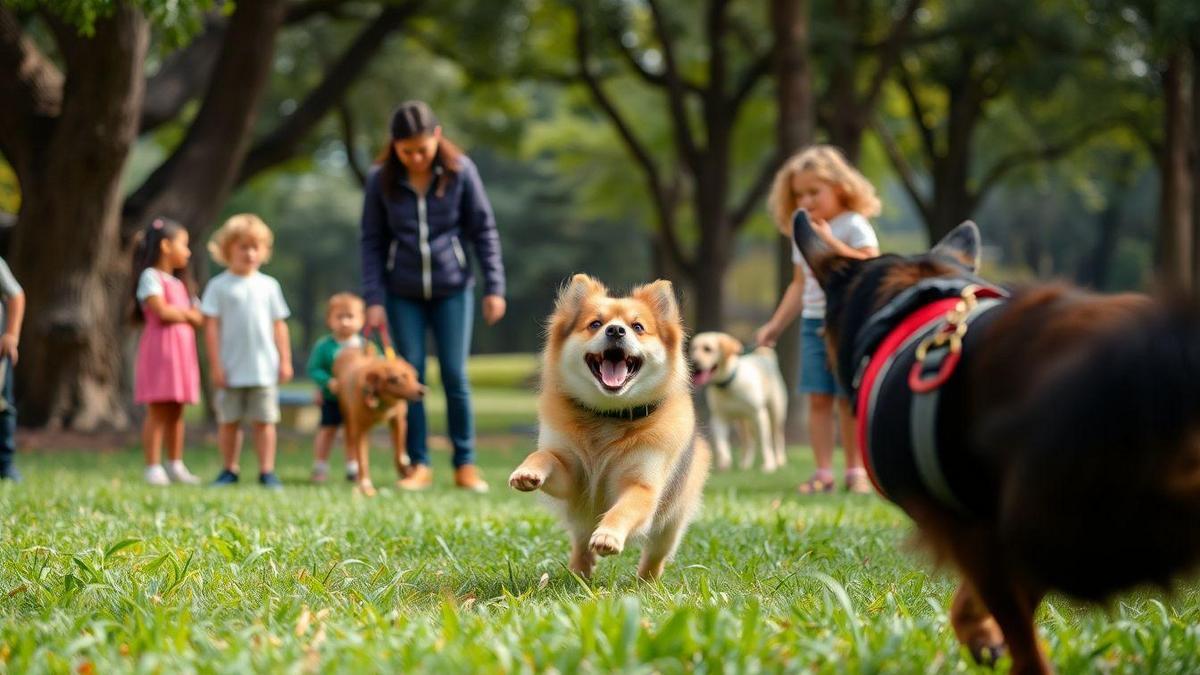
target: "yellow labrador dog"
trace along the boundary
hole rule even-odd
[[[745,423],[754,442],[745,442],[740,467],[748,470],[754,463],[754,444],[761,450],[763,471],[770,473],[786,463],[784,428],[787,405],[787,389],[780,371],[775,351],[768,347],[760,347],[750,354],[743,355],[743,345],[727,333],[705,332],[692,337],[689,354],[692,364],[694,386],[704,387],[718,468],[723,470],[731,467],[730,428],[735,423]]]

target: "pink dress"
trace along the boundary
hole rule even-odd
[[[154,313],[145,309],[143,304],[145,323],[140,339],[135,369],[134,395],[136,403],[174,402],[187,404],[196,403],[199,398],[199,368],[194,327],[187,322],[165,323]],[[185,310],[191,307],[191,301],[184,282],[173,276],[156,270],[163,288],[164,302],[168,305]]]

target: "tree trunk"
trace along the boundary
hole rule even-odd
[[[22,424],[87,429],[125,426],[128,417],[120,387],[125,375],[119,340],[130,291],[126,253],[119,245],[120,176],[137,131],[144,84],[143,69],[149,38],[148,24],[139,11],[125,3],[118,3],[111,16],[97,22],[93,37],[79,36],[73,28],[51,22],[69,75],[63,83],[61,112],[54,118],[42,118],[25,142],[35,149],[37,159],[18,172],[23,198],[12,244],[13,269],[24,287],[30,310],[24,329],[18,384]]]
[[[728,188],[728,155],[715,150],[704,159],[697,177],[697,188],[694,198],[696,216],[700,234],[692,283],[696,306],[695,331],[718,331],[724,329],[725,308],[724,297],[725,276],[731,259],[734,242],[731,225],[725,208]],[[722,136],[727,135],[727,129],[714,130],[710,128],[714,145],[720,145]]]
[[[771,23],[773,27],[776,53],[775,72],[777,91],[777,136],[780,153],[785,157],[812,143],[815,117],[809,53],[809,0],[771,0]],[[776,347],[781,370],[789,392],[795,391],[800,368],[799,349],[799,321],[793,321],[780,335]],[[791,238],[780,236],[776,248],[777,288],[777,304],[794,278]],[[806,427],[801,396],[789,395],[786,433],[789,439],[800,440]]]
[[[1161,161],[1161,210],[1156,249],[1156,266],[1160,282],[1170,287],[1186,290],[1191,289],[1192,253],[1192,176],[1189,157],[1192,140],[1192,110],[1191,89],[1192,66],[1187,50],[1179,49],[1170,55],[1163,77],[1164,97],[1164,140]]]

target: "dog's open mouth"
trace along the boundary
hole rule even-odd
[[[693,386],[702,386],[708,383],[712,378],[718,366],[714,365],[712,368],[706,369],[695,369],[692,374]]]
[[[642,364],[642,359],[628,354],[623,350],[618,348],[610,348],[601,353],[590,353],[585,355],[585,361],[594,376],[606,390],[615,392],[624,387],[639,371]]]

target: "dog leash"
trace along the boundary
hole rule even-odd
[[[397,357],[389,333],[386,322],[376,326],[375,331],[382,345],[385,355],[388,360],[396,360]],[[364,329],[364,337],[370,339],[370,327]]]

